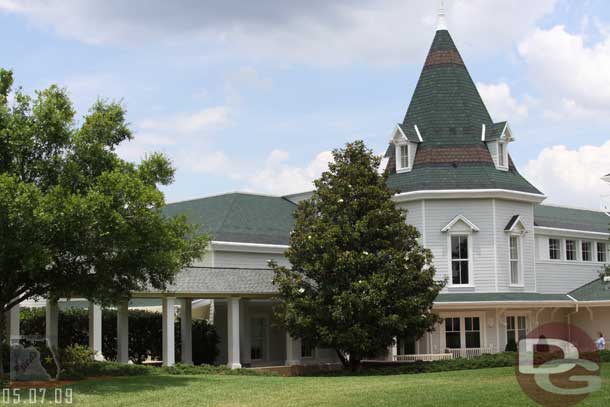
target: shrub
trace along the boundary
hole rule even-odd
[[[161,359],[162,355],[162,314],[140,310],[129,310],[129,351],[131,360],[139,364],[148,358]],[[71,308],[59,312],[59,336],[58,341],[60,349],[64,349],[72,345],[88,346],[88,312],[83,309]],[[219,352],[218,348],[219,338],[213,326],[206,321],[196,320],[193,323],[193,345],[193,360],[195,364],[209,364],[213,363]],[[117,333],[116,310],[104,309],[102,315],[102,352],[107,360],[116,360],[117,354],[117,348],[116,337]],[[20,317],[22,335],[35,335],[44,337],[45,331],[45,308],[23,308]],[[176,344],[180,344],[180,322],[178,317],[175,327]],[[180,351],[178,347],[177,354],[179,359]]]

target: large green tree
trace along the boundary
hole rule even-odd
[[[445,283],[435,280],[431,252],[419,246],[417,229],[406,222],[406,213],[392,201],[393,192],[388,188],[385,174],[379,174],[380,158],[373,155],[361,140],[333,152],[334,161],[315,183],[315,190],[311,198],[299,203],[295,216],[295,225],[286,255],[292,267],[283,267],[271,262],[281,301],[277,312],[289,332],[309,345],[334,348],[345,365],[358,370],[362,359],[383,354],[397,337],[412,335],[420,336],[438,322],[439,318],[431,312],[433,301]]]
[[[129,141],[132,135],[126,122],[124,109],[120,103],[97,101],[80,123],[75,120],[75,112],[65,90],[54,86],[30,96],[18,89],[12,92],[13,77],[10,71],[0,69],[0,316],[23,300],[39,296],[64,297],[80,296],[105,304],[129,297],[130,292],[150,286],[163,289],[179,270],[201,254],[207,242],[207,237],[201,234],[182,217],[167,217],[163,215],[164,197],[158,186],[173,182],[174,171],[168,159],[160,154],[150,154],[138,165],[122,160],[114,150],[120,143]]]

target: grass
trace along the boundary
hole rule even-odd
[[[441,406],[445,407],[458,406],[537,406],[521,390],[516,381],[513,368],[495,368],[490,369],[409,375],[374,376],[312,377],[296,377],[292,378],[256,376],[201,375],[126,377],[103,380],[86,380],[72,385],[75,405],[84,406],[165,406],[169,405],[190,406],[283,406]],[[606,406],[610,404],[610,364],[604,364],[602,369],[603,383],[602,390],[590,396],[580,405],[587,406]]]

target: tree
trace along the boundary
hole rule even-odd
[[[346,367],[358,369],[363,358],[384,354],[397,337],[412,335],[419,337],[439,321],[438,316],[430,312],[434,300],[445,283],[435,280],[431,252],[421,247],[418,242],[419,235],[415,227],[407,224],[405,211],[398,209],[392,199],[393,192],[386,185],[386,175],[378,173],[380,158],[373,155],[360,140],[333,152],[334,161],[315,183],[315,191],[310,199],[300,202],[295,214],[295,226],[290,238],[290,247],[285,253],[292,267],[283,267],[271,262],[281,301],[276,311],[290,334],[313,346],[334,348]]]
[[[114,149],[121,143],[131,139],[132,135],[125,120],[125,111],[120,103],[98,100],[79,124],[74,120],[75,113],[65,90],[54,85],[30,97],[18,89],[12,93],[13,101],[8,103],[13,81],[12,72],[0,69],[0,316],[25,299],[42,296],[54,298],[80,296],[106,305],[129,297],[131,292],[151,287],[163,290],[179,270],[201,255],[208,239],[182,217],[167,217],[163,215],[164,197],[158,186],[173,183],[174,170],[166,157],[156,153],[149,155],[138,165],[121,160]]]

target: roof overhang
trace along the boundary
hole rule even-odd
[[[546,235],[553,236],[575,237],[576,238],[582,237],[585,238],[606,238],[610,237],[610,233],[598,232],[590,231],[559,228],[548,227],[542,226],[535,226],[534,228],[535,232]]]
[[[577,304],[566,297],[566,300],[544,301],[493,301],[467,301],[445,302],[433,302],[433,310],[456,309],[464,309],[462,308],[475,309],[502,308],[538,308],[543,307],[566,308],[574,308]]]
[[[210,248],[215,251],[247,252],[250,253],[260,253],[283,254],[289,247],[288,245],[268,244],[247,243],[239,242],[215,241],[210,242]]]
[[[400,193],[393,196],[393,200],[397,202],[405,202],[425,199],[429,200],[438,199],[448,199],[497,198],[534,203],[540,203],[546,199],[545,195],[524,192],[501,189],[472,189],[468,190],[463,189],[459,190],[423,190]]]

